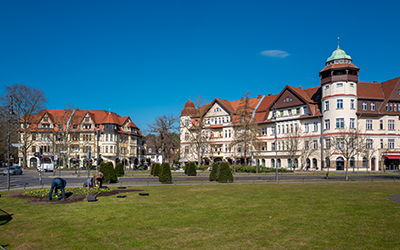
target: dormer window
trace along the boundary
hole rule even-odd
[[[370,107],[371,111],[374,111],[375,109],[375,103],[373,102],[371,102]]]
[[[43,120],[44,122],[48,122],[48,117],[44,117]]]
[[[362,105],[362,110],[367,110],[367,102],[363,102]]]

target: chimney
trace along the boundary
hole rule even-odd
[[[269,93],[268,96],[271,96],[273,94]]]
[[[258,96],[258,99],[261,99],[262,97],[262,95],[260,93]]]

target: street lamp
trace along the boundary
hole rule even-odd
[[[12,96],[10,96],[10,100],[8,116],[8,125],[7,142],[7,166],[8,170],[7,175],[7,189],[10,190],[10,129],[11,115],[13,115],[15,114],[13,110],[13,100]]]
[[[273,115],[275,119],[275,159],[276,175],[276,182],[279,182],[278,169],[278,165],[277,148],[277,117],[276,106],[276,102],[274,102],[274,111]]]

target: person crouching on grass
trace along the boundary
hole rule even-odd
[[[61,189],[62,194],[61,198],[64,200],[66,199],[65,194],[65,187],[67,182],[64,179],[60,178],[54,178],[52,181],[51,187],[48,198],[50,201],[52,198],[53,191],[54,189],[57,194],[58,189]]]

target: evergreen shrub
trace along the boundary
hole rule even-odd
[[[209,180],[212,181],[217,181],[218,176],[219,164],[220,163],[215,163],[217,162],[213,163],[211,173],[210,171]]]
[[[219,166],[217,181],[222,182],[233,182],[233,177],[230,167],[229,169],[229,164],[226,162],[221,162]]]
[[[169,163],[162,163],[161,168],[161,170],[159,176],[159,182],[166,183],[172,183],[172,177]]]
[[[114,167],[113,166],[112,162],[102,162],[100,166],[100,167],[99,171],[103,173],[104,177],[103,182],[108,183],[116,183],[118,179],[117,178]]]
[[[160,172],[160,164],[158,163],[154,163],[151,170],[151,174],[154,176],[159,176]]]
[[[194,162],[190,162],[186,164],[187,168],[187,175],[190,176],[195,176],[197,175],[196,166]]]
[[[115,172],[118,178],[119,177],[124,175],[124,171],[123,164],[121,163],[117,163],[115,168]]]

